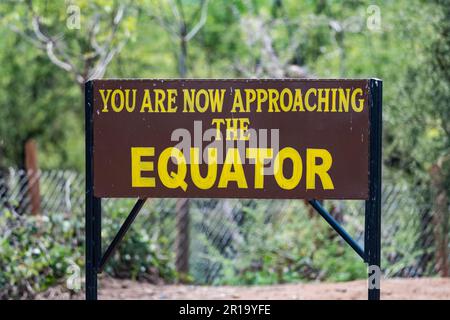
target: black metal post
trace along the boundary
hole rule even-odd
[[[99,267],[102,255],[102,251],[101,228],[101,218],[102,210],[101,201],[102,199],[94,196],[94,214],[93,212],[94,217],[93,221],[94,239],[94,266],[95,272],[96,274],[100,273],[99,271]]]
[[[381,275],[380,262],[381,264],[381,199],[382,177],[382,81],[377,79],[370,79],[370,127],[369,184],[369,198],[366,202],[365,207],[365,246],[366,260],[369,267],[368,296],[369,300],[380,300],[380,289],[379,284]]]
[[[347,232],[320,203],[319,201],[315,200],[308,201],[313,208],[323,217],[336,232],[348,243],[363,260],[365,260],[365,255],[364,251],[360,246]]]
[[[126,233],[145,203],[146,199],[139,199],[134,206],[132,210],[121,227],[111,243],[108,247],[102,258],[101,253],[97,256],[101,258],[97,266],[97,270],[99,273],[102,272],[106,263],[115,250],[118,245],[123,238]]]
[[[85,85],[85,151],[86,157],[85,161],[86,169],[86,192],[85,215],[85,282],[85,292],[87,300],[97,300],[97,274],[96,269],[99,245],[98,238],[100,234],[99,230],[100,226],[99,220],[101,207],[101,203],[100,199],[94,197],[93,186],[93,156],[92,152],[93,140],[92,115],[93,99],[93,83],[89,80]]]

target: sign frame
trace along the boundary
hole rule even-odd
[[[368,300],[380,300],[380,294],[379,279],[381,275],[380,269],[381,257],[381,199],[382,177],[382,80],[374,78],[368,79],[369,87],[368,101],[369,115],[369,162],[368,166],[369,196],[365,203],[364,249],[360,246],[318,201],[314,199],[308,199],[309,203],[326,221],[354,250],[368,266]],[[97,300],[98,282],[98,274],[102,272],[106,263],[113,253],[145,203],[146,199],[138,199],[135,205],[103,255],[102,252],[101,225],[102,207],[102,198],[94,196],[94,188],[93,137],[94,133],[93,122],[94,93],[93,80],[85,82],[85,126],[86,196],[85,219],[85,292],[87,300]],[[301,81],[306,79],[292,79]],[[340,80],[350,80],[348,79],[336,79]]]

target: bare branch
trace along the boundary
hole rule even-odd
[[[121,4],[118,9],[113,21],[113,23],[115,26],[119,25],[123,17],[124,13],[125,6],[122,4]]]
[[[88,80],[90,79],[94,79],[103,77],[107,67],[115,55],[119,53],[123,48],[126,42],[124,41],[117,46],[113,48],[101,59],[99,59],[95,66],[89,74],[88,76]]]
[[[55,64],[57,66],[69,72],[73,70],[73,66],[69,63],[63,61],[58,58],[55,54],[54,49],[54,45],[52,41],[48,41],[46,44],[46,51],[49,58],[51,62]]]
[[[36,16],[33,16],[32,20],[32,24],[33,30],[35,35],[38,40],[45,43],[51,40],[41,32],[40,27],[40,18]]]
[[[95,51],[97,55],[100,55],[102,51],[101,47],[98,43],[96,37],[100,29],[100,16],[97,12],[97,14],[95,14],[93,20],[89,29],[88,36],[91,46]]]
[[[178,14],[174,12],[175,19],[168,19],[163,13],[160,6],[154,6],[153,10],[154,9],[158,8],[158,13],[154,14],[151,13],[149,14],[150,18],[155,19],[161,27],[167,31],[172,37],[177,38],[181,35],[180,34],[181,18],[178,11]],[[176,5],[174,3],[172,7]]]
[[[177,1],[176,3],[172,0],[168,0],[172,13],[173,17],[169,18],[161,11],[160,6],[157,6],[160,12],[157,14],[149,14],[149,16],[157,21],[159,25],[165,29],[171,36],[176,38],[177,40],[183,36],[181,30],[187,23],[181,3]],[[207,18],[208,0],[202,0],[199,9],[201,13],[200,19],[190,31],[185,34],[184,39],[186,41],[190,41],[199,31],[203,27],[206,22]]]
[[[120,52],[125,45],[126,41],[121,41],[116,47],[112,43],[118,30],[118,27],[123,18],[125,6],[121,4],[118,8],[114,18],[112,22],[112,29],[107,41],[100,48],[95,40],[93,41],[96,45],[96,51],[100,57],[95,65],[92,70],[88,72],[87,78],[90,79],[99,78],[103,77],[104,73],[106,72],[106,68],[116,54]]]
[[[123,48],[127,42],[127,38],[116,40],[119,27],[124,18],[127,8],[125,4],[118,4],[112,14],[106,38],[99,43],[98,36],[100,31],[101,13],[95,14],[92,19],[86,36],[89,47],[78,55],[70,55],[68,42],[64,40],[64,34],[58,35],[50,35],[42,21],[44,21],[34,6],[32,0],[24,0],[24,3],[29,13],[23,23],[25,27],[23,31],[15,26],[7,26],[14,32],[18,34],[31,43],[36,47],[46,53],[50,62],[65,71],[70,73],[75,79],[77,83],[82,84],[88,79],[103,77],[107,67],[112,60]],[[83,68],[80,71],[75,67],[79,65]]]
[[[277,52],[272,35],[271,30],[282,23],[283,25],[287,22],[279,19],[273,19],[266,21],[263,17],[253,15],[244,17],[238,15],[240,21],[241,29],[246,38],[245,43],[255,54],[250,61],[243,65],[235,62],[234,67],[241,73],[247,76],[249,75],[254,77],[267,76],[278,78],[287,76],[299,78],[310,77],[308,70],[304,67],[295,65],[291,62],[295,56],[301,42],[301,37],[292,38],[287,46],[283,48],[282,52]]]
[[[149,14],[150,18],[155,19],[162,28],[166,30],[169,34],[170,35],[175,38],[179,37],[179,28],[176,28],[174,27],[175,23],[171,22],[167,19],[166,18],[161,16],[162,15],[157,15]]]
[[[178,10],[178,5],[173,2],[173,0],[169,0],[169,6],[171,7],[173,15],[174,15],[176,23],[177,21],[180,27],[181,23],[184,23],[184,14],[183,16],[179,13],[181,12],[182,14],[182,7],[181,10]]]
[[[30,43],[39,49],[44,50],[45,50],[45,45],[42,45],[42,43],[38,41],[34,38],[30,36],[25,32],[21,30],[16,26],[8,26],[9,29],[15,33],[22,37]]]
[[[78,83],[81,81],[80,75],[77,71],[67,54],[62,50],[59,43],[62,38],[62,36],[51,37],[45,34],[42,30],[40,20],[41,19],[36,13],[33,7],[33,4],[31,0],[27,1],[27,6],[32,16],[31,23],[32,27],[32,31],[34,35],[35,41],[41,44],[38,46],[38,48],[45,51],[50,61],[58,67],[68,72],[73,73]]]
[[[201,7],[201,16],[199,21],[191,30],[186,36],[184,40],[189,41],[196,35],[206,22],[207,17],[208,1],[209,0],[202,0]]]

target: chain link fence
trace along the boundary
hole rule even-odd
[[[303,200],[175,199],[149,199],[126,237],[137,232],[141,244],[155,247],[153,260],[143,261],[135,272],[140,273],[143,264],[157,265],[164,260],[191,282],[202,284],[278,283],[299,280],[347,280],[363,276],[366,270],[359,257],[333,231],[319,215]],[[448,210],[436,210],[426,192],[414,190],[407,183],[385,180],[383,185],[382,212],[382,268],[386,277],[411,277],[448,275],[449,247]],[[74,171],[55,170],[35,173],[11,169],[0,176],[0,215],[9,212],[19,217],[32,214],[48,217],[64,213],[65,220],[78,222],[70,225],[78,229],[74,234],[83,235],[85,181],[83,175]],[[364,201],[335,201],[327,200],[323,204],[362,246],[364,242]],[[104,199],[103,203],[103,248],[109,244],[111,235],[117,231],[133,205],[133,199]],[[120,246],[116,255],[121,255],[126,260],[133,261],[132,244]],[[0,226],[3,231],[8,226]],[[142,259],[137,254],[135,259]],[[115,274],[120,276],[120,270]]]

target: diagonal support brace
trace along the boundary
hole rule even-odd
[[[315,200],[308,200],[309,204],[322,216],[335,231],[345,240],[364,261],[366,261],[366,255],[364,251],[361,247],[334,218],[320,203],[319,201]]]
[[[120,243],[126,233],[140,211],[145,203],[147,199],[138,199],[136,203],[132,209],[130,213],[122,225],[118,232],[105,252],[102,257],[97,269],[97,273],[101,273],[104,269],[106,263],[114,252],[117,247]]]

